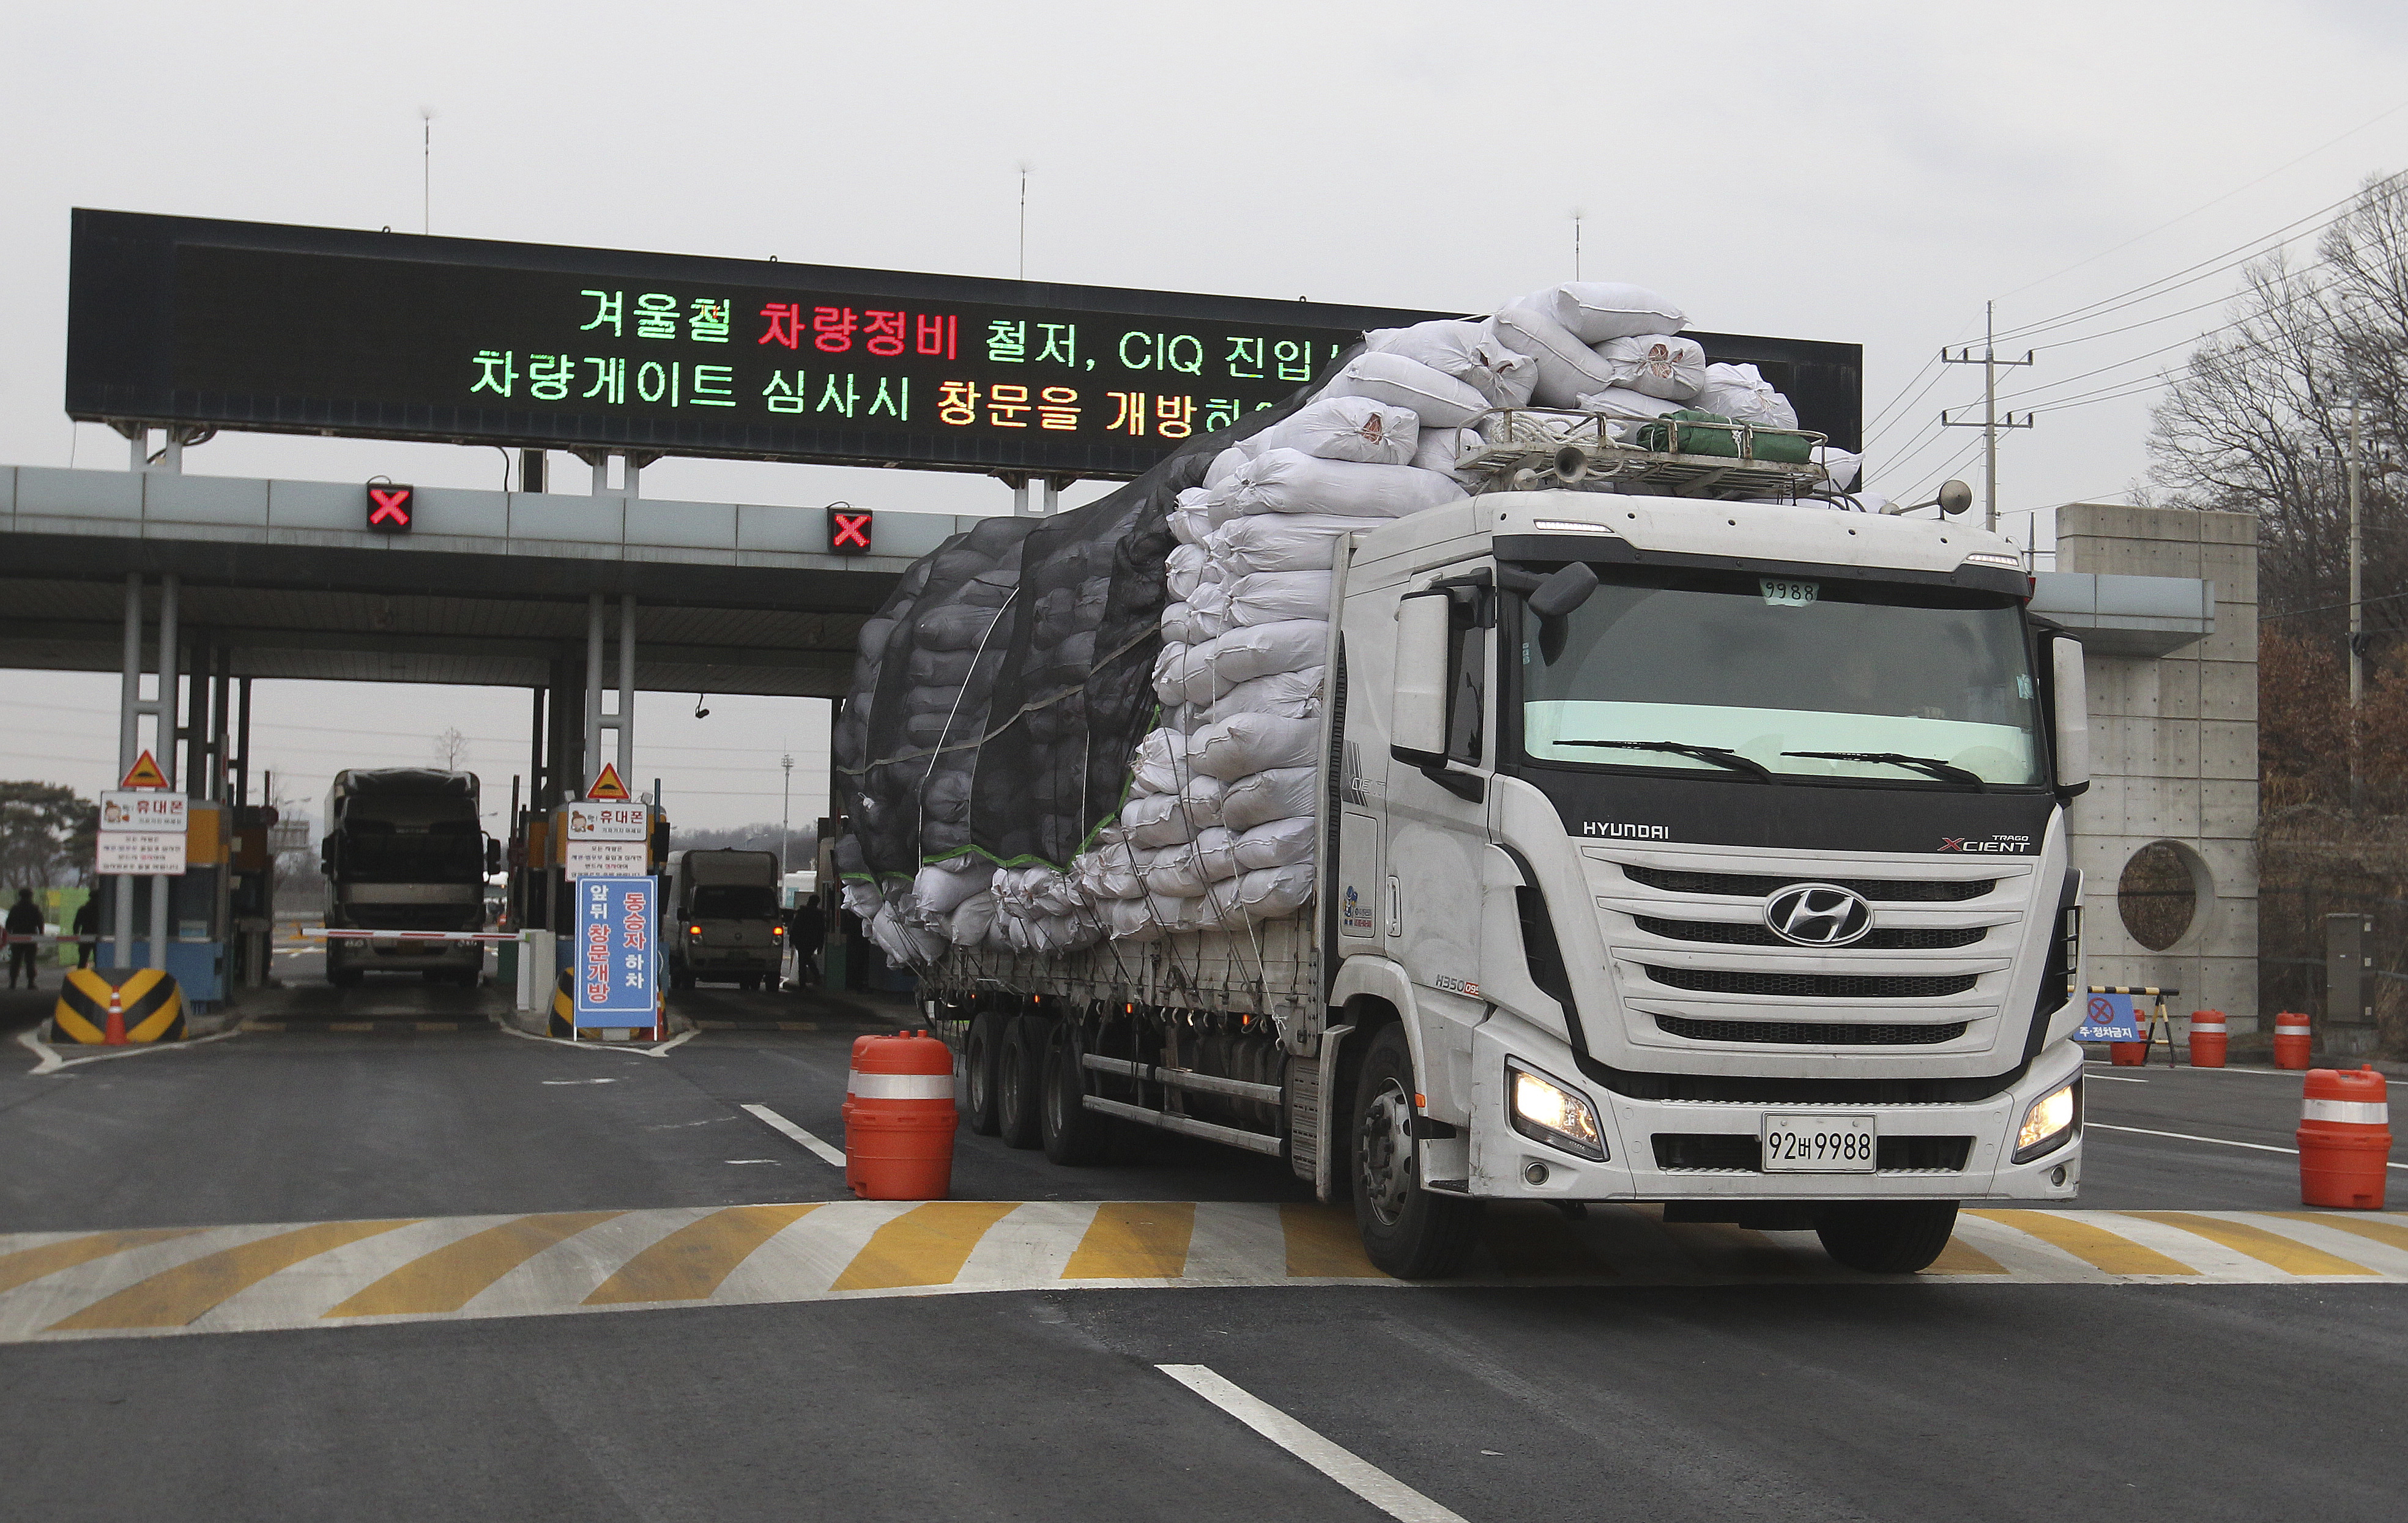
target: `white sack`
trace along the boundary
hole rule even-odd
[[[1296,817],[1310,817],[1315,812],[1315,767],[1298,766],[1258,773],[1231,784],[1223,803],[1222,822],[1226,828],[1242,833],[1270,821]]]
[[[1697,407],[1752,424],[1786,430],[1797,428],[1797,413],[1787,399],[1762,377],[1755,364],[1708,364],[1705,384],[1695,402]]]
[[[1431,320],[1408,327],[1370,331],[1365,334],[1367,347],[1371,352],[1402,354],[1470,387],[1495,406],[1526,406],[1538,377],[1535,363],[1498,341],[1485,320]]]
[[[1196,590],[1191,598],[1189,621],[1197,633],[1195,644],[1205,643],[1226,632],[1235,622],[1230,614],[1228,584],[1224,580],[1202,582]]]
[[[1188,771],[1185,762],[1186,736],[1167,730],[1157,729],[1148,733],[1140,741],[1134,756],[1132,791],[1140,793],[1176,794],[1181,777]]]
[[[1201,870],[1208,882],[1220,883],[1236,877],[1241,870],[1235,857],[1235,847],[1241,837],[1225,828],[1216,826],[1199,833],[1194,845]]]
[[[1312,816],[1298,816],[1257,825],[1235,837],[1234,861],[1240,870],[1251,871],[1312,862],[1316,845],[1320,822]]]
[[[1317,720],[1248,713],[1209,724],[1190,737],[1190,762],[1197,773],[1229,782],[1269,768],[1309,765],[1317,754],[1321,728]]]
[[[1383,403],[1367,396],[1331,394],[1307,406],[1240,444],[1253,458],[1270,448],[1293,448],[1312,457],[1367,463],[1401,464],[1411,461],[1421,425],[1412,408]]]
[[[1211,526],[1206,505],[1211,494],[1207,488],[1192,487],[1180,491],[1174,507],[1168,517],[1174,537],[1182,545],[1199,545]]]
[[[1194,845],[1179,845],[1162,849],[1147,861],[1142,874],[1149,895],[1157,898],[1195,898],[1206,892],[1211,881],[1205,875],[1199,854]]]
[[[1705,353],[1697,341],[1665,334],[1612,339],[1597,347],[1597,353],[1612,374],[1612,384],[1655,396],[1693,404],[1707,381]]]
[[[1448,474],[1455,472],[1463,448],[1479,441],[1480,436],[1475,430],[1462,428],[1436,428],[1424,430],[1412,463],[1416,468]]]
[[[1470,385],[1404,354],[1371,352],[1359,355],[1345,364],[1322,393],[1326,398],[1360,397],[1411,410],[1424,426],[1442,427],[1465,424],[1491,405],[1485,396]]]
[[[1318,513],[1255,514],[1232,519],[1214,529],[1207,544],[1214,565],[1240,575],[1267,572],[1328,570],[1334,565],[1338,537],[1369,528],[1363,520]]]
[[[1152,914],[1149,901],[1141,896],[1108,901],[1099,906],[1105,929],[1113,939],[1140,942],[1159,940],[1163,934],[1162,929]]]
[[[1273,674],[1233,685],[1222,692],[1210,706],[1207,720],[1217,721],[1239,714],[1255,713],[1292,718],[1319,718],[1323,707],[1323,666],[1317,665],[1296,672]]]
[[[1154,919],[1163,931],[1176,932],[1216,929],[1220,923],[1212,906],[1203,896],[1181,897],[1150,894],[1145,902]]]
[[[1381,465],[1321,460],[1290,449],[1271,449],[1255,458],[1223,492],[1216,492],[1211,508],[1216,526],[1241,516],[1266,513],[1331,515],[1377,519],[1400,517],[1466,496],[1463,488],[1450,478],[1404,465]]]
[[[1219,825],[1219,810],[1227,787],[1224,780],[1197,771],[1183,778],[1179,795],[1179,804],[1194,830],[1199,832]]]
[[[913,893],[924,914],[938,916],[949,915],[964,901],[989,889],[995,874],[992,864],[980,860],[973,865],[952,871],[934,863],[923,866],[913,879]]]
[[[1239,448],[1230,448],[1223,449],[1208,465],[1202,485],[1209,491],[1216,490],[1240,468],[1249,457],[1248,452]]]
[[[1235,880],[1233,899],[1252,920],[1275,919],[1293,913],[1312,900],[1316,874],[1309,862],[1246,872]]]
[[[1555,320],[1535,307],[1515,304],[1501,308],[1491,321],[1500,343],[1534,360],[1538,375],[1531,400],[1541,407],[1570,407],[1581,393],[1598,391],[1614,383],[1614,376],[1596,352]]]
[[[1216,692],[1240,682],[1276,673],[1298,671],[1325,663],[1330,627],[1321,619],[1299,619],[1234,629],[1196,650],[1196,656],[1210,667]]]
[[[1183,602],[1174,602],[1165,605],[1159,619],[1160,627],[1166,642],[1172,644],[1190,644],[1200,643],[1193,629],[1191,606]]]
[[[1647,394],[1623,387],[1611,387],[1596,392],[1584,394],[1577,400],[1584,410],[1602,413],[1613,418],[1658,418],[1670,412],[1682,410],[1686,404]]]
[[[991,892],[982,892],[962,902],[946,919],[944,933],[953,946],[967,948],[981,946],[987,939],[996,914],[996,903]]]
[[[1215,589],[1230,625],[1246,626],[1302,619],[1327,617],[1332,573],[1322,571],[1299,572],[1250,573],[1224,581]]]
[[[1209,559],[1206,549],[1200,545],[1182,544],[1171,550],[1166,560],[1166,574],[1168,589],[1173,598],[1182,601],[1188,599],[1200,580]]]
[[[1152,675],[1152,683],[1159,701],[1167,705],[1183,702],[1194,647],[1184,643],[1167,639],[1158,652]]]
[[[1175,846],[1193,839],[1196,831],[1178,793],[1146,793],[1130,798],[1118,817],[1131,845],[1142,852]]]
[[[1813,460],[1828,472],[1833,489],[1845,492],[1856,481],[1861,469],[1861,455],[1826,446],[1816,446],[1813,451]]]
[[[1542,314],[1584,344],[1593,346],[1621,337],[1678,333],[1686,325],[1686,315],[1674,303],[1656,292],[1634,285],[1611,282],[1566,282],[1535,293],[1512,305]]]

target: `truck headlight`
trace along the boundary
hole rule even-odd
[[[1596,1112],[1588,1101],[1570,1088],[1508,1060],[1506,1078],[1511,1100],[1512,1123],[1515,1131],[1531,1139],[1579,1157],[1602,1161],[1609,1156]]]
[[[2081,1117],[2081,1090],[2078,1077],[2053,1090],[2034,1103],[2026,1113],[2017,1137],[2012,1161],[2018,1164],[2033,1160],[2065,1145],[2075,1134]]]

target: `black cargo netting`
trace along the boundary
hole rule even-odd
[[[1136,747],[1155,720],[1152,670],[1161,645],[1172,507],[1225,448],[1290,415],[1317,391],[1319,379],[1225,431],[1191,439],[1139,479],[1087,506],[1048,518],[991,518],[914,564],[887,604],[865,624],[853,683],[834,733],[834,786],[850,828],[838,845],[838,870],[847,881],[872,880],[891,895],[924,865],[973,855],[1001,866],[1043,866],[1061,872],[1122,805]],[[1333,371],[1358,351],[1351,349],[1330,363]]]

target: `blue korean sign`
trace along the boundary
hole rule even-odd
[[[578,1029],[623,1029],[653,1026],[656,1007],[656,879],[650,876],[585,877],[576,880],[577,921],[572,983],[575,1024]]]
[[[2093,992],[2088,995],[2084,1022],[2075,1034],[2077,1041],[2139,1041],[2143,1039],[2142,1018],[2135,1008],[2132,995],[2122,993]]]

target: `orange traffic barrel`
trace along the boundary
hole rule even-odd
[[[921,1032],[884,1037],[861,1037],[853,1045],[846,1101],[843,1106],[847,1184],[858,1197],[872,1200],[936,1200],[948,1196],[956,1127],[953,1052],[944,1043]]]
[[[2115,1041],[2109,1044],[2112,1066],[2145,1066],[2150,1044],[2145,1040],[2133,1041]]]
[[[2358,1071],[2315,1069],[2306,1074],[2301,1121],[2296,1134],[2300,1152],[2302,1203],[2309,1205],[2381,1211],[2385,1203],[2387,1160],[2392,1140],[2388,1125],[2386,1078],[2370,1065]]]
[[[2300,1013],[2283,1012],[2276,1015],[2272,1046],[2275,1064],[2280,1069],[2304,1071],[2309,1069],[2313,1038],[2308,1016]]]
[[[2188,1057],[2192,1067],[2221,1068],[2226,1065],[2229,1041],[2229,1025],[2226,1014],[2219,1010],[2199,1010],[2192,1013],[2188,1033]]]

